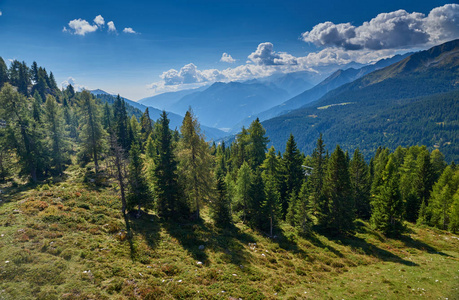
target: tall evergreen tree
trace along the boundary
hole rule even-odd
[[[251,192],[252,173],[251,169],[247,162],[244,162],[239,170],[237,174],[236,190],[236,194],[237,202],[235,208],[236,211],[242,211],[242,219],[245,224],[248,215]]]
[[[118,95],[113,105],[113,125],[115,133],[118,138],[118,142],[124,149],[129,150],[131,143],[128,130],[128,122],[129,122],[128,118],[125,103],[123,99]]]
[[[390,157],[381,175],[381,183],[371,204],[372,206],[372,211],[371,222],[376,229],[380,230],[386,234],[398,234],[403,228],[402,224],[403,220],[403,204],[399,188],[399,176],[394,159]]]
[[[227,191],[227,187],[225,182],[224,171],[221,163],[216,172],[216,195],[212,203],[212,217],[217,226],[223,227],[227,226],[232,223],[231,210],[230,199]]]
[[[2,88],[4,84],[8,82],[8,69],[2,57],[0,57],[0,89]]]
[[[106,133],[102,126],[100,113],[100,109],[89,91],[84,90],[80,95],[79,106],[79,112],[82,123],[82,127],[80,137],[82,144],[81,150],[84,155],[88,155],[93,158],[96,173],[99,171],[99,157],[104,147]]]
[[[13,87],[7,82],[0,91],[0,119],[6,120],[7,126],[6,130],[7,132],[8,143],[12,149],[15,149],[23,172],[30,175],[32,181],[36,181],[38,176],[43,170],[43,166],[45,158],[43,148],[41,142],[43,139],[42,134],[42,130],[35,122],[29,109],[30,105],[29,100],[19,93],[15,91]]]
[[[182,139],[179,140],[178,148],[179,172],[179,178],[193,210],[196,214],[196,218],[199,219],[202,202],[210,200],[212,191],[214,186],[212,167],[213,163],[213,158],[210,154],[208,145],[205,140],[201,132],[199,123],[193,114],[191,110],[187,110],[181,128]]]
[[[326,211],[325,206],[326,202],[323,193],[323,186],[326,168],[326,159],[325,146],[321,133],[316,143],[316,147],[313,151],[311,159],[311,163],[308,167],[312,168],[308,180],[310,183],[310,190],[313,209],[313,212],[319,220],[322,216],[318,215],[323,211]]]
[[[296,143],[292,134],[291,133],[286,145],[286,149],[283,156],[284,185],[281,194],[282,212],[282,216],[284,220],[288,209],[289,200],[293,194],[297,195],[302,185],[304,176],[302,166],[302,160],[301,155],[297,147]]]
[[[278,222],[282,215],[282,207],[280,202],[279,179],[279,171],[280,165],[278,161],[276,156],[274,147],[271,147],[263,163],[262,168],[264,170],[262,174],[264,189],[265,198],[261,205],[260,215],[262,213],[262,229],[268,229],[269,227],[270,236],[273,236],[273,228]],[[269,222],[264,221],[269,219]]]
[[[368,167],[361,153],[357,147],[354,153],[353,157],[351,161],[349,170],[351,185],[353,193],[353,197],[355,201],[355,205],[357,217],[364,219],[369,219],[371,214],[370,199],[370,190],[371,186]]]
[[[154,158],[154,187],[157,204],[156,204],[159,215],[167,219],[183,217],[183,214],[186,213],[187,209],[186,205],[181,200],[181,196],[182,194],[178,183],[177,162],[174,153],[174,147],[172,138],[172,134],[169,128],[169,120],[165,111],[164,110],[156,124],[155,130],[156,150],[157,152]]]
[[[137,216],[140,216],[141,212],[141,207],[149,208],[153,207],[152,199],[148,185],[144,176],[143,166],[143,162],[140,156],[140,147],[137,143],[133,143],[129,152],[130,163],[129,164],[128,187],[129,187],[127,197],[126,197],[128,209],[132,210],[137,207]]]
[[[61,174],[63,170],[63,165],[66,153],[65,141],[64,122],[62,115],[62,111],[58,104],[53,96],[48,95],[44,106],[45,107],[44,112],[46,122],[45,123],[45,127],[47,131],[49,139],[51,152],[52,165],[56,170],[58,174]]]
[[[140,119],[141,133],[141,139],[142,143],[145,143],[151,134],[153,130],[152,121],[151,121],[148,107],[147,107],[142,115]]]
[[[265,135],[266,131],[261,124],[258,118],[252,122],[248,130],[249,135],[248,136],[248,143],[247,152],[248,160],[253,170],[262,164],[265,159],[265,155],[267,148],[267,144],[269,140]]]
[[[343,233],[353,229],[353,222],[355,218],[354,204],[346,158],[344,153],[338,145],[331,155],[328,163],[326,175],[323,188],[328,210],[327,212],[321,212],[324,217],[321,221],[321,225],[334,231]]]

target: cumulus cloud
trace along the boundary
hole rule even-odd
[[[93,20],[95,24],[99,26],[100,27],[101,27],[105,25],[105,21],[103,17],[101,15],[97,15],[99,16],[96,16],[94,20]]]
[[[348,50],[357,50],[366,49],[371,50],[394,49],[404,49],[416,46],[428,45],[453,39],[459,37],[459,4],[448,4],[441,7],[434,8],[427,17],[421,13],[414,12],[410,13],[404,10],[399,10],[392,12],[379,14],[368,22],[364,22],[361,26],[355,26],[348,23],[335,24],[331,22],[326,22],[315,25],[311,31],[303,32],[302,37],[303,41],[312,43],[321,47],[336,47]]]
[[[221,58],[220,61],[223,62],[230,63],[234,63],[236,60],[232,58],[232,56],[231,55],[227,53],[223,53]]]
[[[297,64],[296,58],[291,55],[287,53],[283,52],[276,53],[273,49],[273,44],[269,42],[265,42],[258,45],[257,50],[249,55],[248,58],[256,64],[259,65],[293,65]]]
[[[138,33],[131,28],[129,26],[128,28],[124,28],[123,31],[125,33],[132,34],[136,34]]]
[[[107,23],[108,27],[108,31],[110,32],[114,32],[116,33],[117,31],[115,25],[113,21],[110,21]]]
[[[63,31],[65,32],[69,31],[73,34],[84,36],[85,34],[93,32],[97,30],[98,26],[94,24],[94,25],[89,24],[86,20],[80,19],[74,19],[68,23],[69,28],[68,30],[65,26]]]
[[[72,85],[74,89],[74,90],[78,91],[82,91],[82,90],[86,89],[84,86],[77,84],[74,78],[72,77],[68,77],[67,80],[66,80],[61,83],[61,86],[64,90],[68,85]]]

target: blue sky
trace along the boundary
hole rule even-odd
[[[437,43],[459,37],[459,5],[445,5],[453,1],[414,1],[408,0],[344,1],[340,0],[302,1],[285,0],[281,1],[229,1],[225,0],[201,1],[172,0],[166,1],[69,1],[65,0],[47,1],[0,0],[0,55],[6,60],[17,59],[30,65],[33,61],[53,72],[59,84],[69,80],[77,85],[92,89],[98,88],[136,100],[161,92],[194,87],[218,80],[225,81],[246,79],[269,75],[275,72],[289,72],[301,70],[321,71],[323,66],[335,66],[356,60],[364,64],[397,53],[426,48]]]

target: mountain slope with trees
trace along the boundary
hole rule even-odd
[[[369,74],[353,82],[338,88],[328,93],[312,105],[263,122],[273,145],[277,147],[285,143],[287,135],[291,132],[297,137],[300,149],[306,152],[312,151],[314,141],[321,131],[331,145],[339,144],[345,149],[351,149],[358,146],[367,158],[374,152],[378,145],[383,144],[393,149],[399,145],[425,144],[431,149],[438,148],[444,153],[449,161],[459,159],[457,145],[457,118],[459,111],[458,98],[459,58],[459,39],[412,55],[395,64]]]

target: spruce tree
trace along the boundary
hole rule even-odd
[[[399,188],[399,175],[394,161],[392,157],[390,157],[381,175],[381,184],[371,204],[372,206],[372,211],[371,222],[374,227],[387,235],[394,235],[400,233],[403,228],[402,224],[403,220],[403,204]]]
[[[244,162],[239,170],[237,174],[236,189],[236,197],[237,201],[235,209],[237,211],[242,211],[242,221],[245,223],[247,219],[249,209],[250,195],[251,190],[252,174],[251,169],[247,162]]]
[[[212,217],[217,226],[222,227],[227,226],[232,223],[230,203],[230,199],[227,192],[227,188],[225,182],[224,171],[221,164],[220,164],[216,172],[216,196],[215,196],[211,206],[212,210]]]
[[[91,156],[94,162],[95,167],[95,171],[97,174],[99,167],[99,157],[104,148],[106,133],[102,126],[99,106],[96,103],[89,91],[84,90],[80,95],[79,106],[79,113],[82,124],[80,136],[82,143],[81,149],[82,153]]]
[[[338,145],[331,155],[328,164],[323,188],[327,206],[326,205],[327,211],[321,214],[325,216],[321,221],[321,225],[333,231],[342,233],[350,231],[353,229],[353,222],[355,218],[354,204],[346,158],[344,153]]]
[[[289,201],[293,194],[297,195],[299,191],[303,182],[304,174],[303,176],[302,161],[301,155],[296,145],[295,139],[291,133],[286,145],[286,149],[284,153],[282,161],[283,163],[284,181],[283,188],[281,192],[282,213],[282,217],[284,220],[288,209]]]
[[[310,175],[308,179],[310,183],[310,187],[311,199],[313,208],[313,212],[319,220],[325,217],[320,214],[326,210],[326,203],[325,199],[323,195],[323,186],[326,168],[326,163],[325,146],[321,133],[316,143],[316,147],[313,151],[311,159],[311,165],[306,167],[310,167]]]
[[[252,122],[248,130],[249,135],[248,136],[248,141],[247,152],[248,160],[253,170],[262,164],[265,159],[265,155],[267,148],[267,144],[269,140],[265,135],[266,131],[261,124],[258,118]]]
[[[280,201],[279,181],[280,169],[280,164],[276,156],[275,148],[272,146],[269,150],[263,163],[261,167],[263,171],[262,175],[264,187],[265,199],[261,206],[261,212],[263,215],[262,225],[263,223],[262,229],[266,229],[269,228],[270,236],[273,236],[273,227],[278,223],[281,216],[282,211],[282,207]],[[269,223],[269,227],[265,226]]]
[[[118,95],[113,105],[113,123],[114,131],[118,139],[118,143],[123,147],[123,149],[129,150],[131,143],[128,130],[128,118],[125,103],[123,99]]]
[[[6,65],[2,57],[0,57],[0,89],[2,88],[4,84],[8,82],[8,70]]]
[[[136,216],[140,216],[142,207],[149,209],[153,207],[152,203],[152,199],[148,185],[144,176],[143,166],[143,162],[140,153],[140,146],[134,142],[130,147],[129,156],[130,161],[129,164],[128,187],[129,187],[127,197],[126,197],[128,209],[132,210],[136,208],[138,212]]]
[[[351,161],[349,170],[351,185],[355,202],[356,213],[357,217],[364,219],[369,219],[371,214],[370,199],[370,191],[371,187],[369,175],[369,170],[363,156],[357,147],[354,153],[353,157]]]
[[[140,119],[141,133],[141,142],[144,143],[146,142],[148,138],[151,134],[153,130],[152,121],[151,121],[148,107],[147,107],[142,115]]]
[[[169,127],[169,120],[165,111],[163,111],[159,119],[155,128],[156,154],[154,158],[154,168],[153,172],[154,176],[154,188],[157,208],[159,216],[169,219],[173,218],[178,219],[184,216],[188,211],[187,207],[181,198],[182,195],[180,187],[178,183],[177,162],[174,153],[173,137]]]

